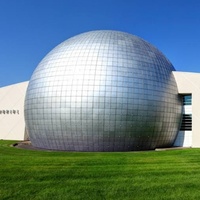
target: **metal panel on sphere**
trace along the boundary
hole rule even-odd
[[[171,63],[167,60],[163,54],[150,44],[142,39],[127,33],[115,31],[92,31],[86,33],[80,34],[65,41],[53,49],[39,64],[32,76],[27,91],[25,105],[25,116],[26,126],[33,146],[46,149],[78,151],[121,151],[154,149],[157,147],[167,147],[172,145],[178,132],[181,113],[181,102],[178,96],[176,83],[172,73],[174,69]]]

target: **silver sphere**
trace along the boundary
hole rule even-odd
[[[174,69],[172,65],[161,52],[147,42],[135,36],[126,33],[115,31],[93,31],[78,35],[67,40],[56,47],[48,54],[43,59],[35,70],[30,80],[26,95],[25,104],[25,117],[26,127],[29,134],[32,145],[39,148],[59,150],[78,151],[119,151],[142,150],[154,149],[158,147],[168,147],[172,145],[176,137],[180,123],[181,109],[181,102],[178,96],[176,83],[172,73]]]

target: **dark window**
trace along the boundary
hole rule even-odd
[[[183,98],[183,105],[191,105],[192,103],[192,96],[190,95],[184,95]]]
[[[180,130],[192,130],[192,115],[190,114],[184,114],[183,113],[181,126]]]

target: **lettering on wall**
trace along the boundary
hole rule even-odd
[[[13,110],[10,110],[6,109],[8,110],[2,109],[4,110],[0,110],[0,115],[10,114],[14,114],[15,116],[15,114],[19,115],[19,110],[15,110],[11,109]]]

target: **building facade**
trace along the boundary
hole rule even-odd
[[[183,100],[183,111],[182,115],[186,114],[182,119],[181,125],[178,131],[176,139],[173,146],[182,147],[187,147],[200,148],[200,93],[200,73],[182,72],[175,71],[173,72],[178,88],[178,93]],[[28,84],[28,81],[0,88],[0,140],[17,140],[21,141],[29,139],[25,129],[24,112],[24,104],[25,96]]]
[[[200,73],[177,72],[172,65],[159,50],[140,38],[126,33],[115,31],[94,31],[81,34],[63,42],[51,51],[40,63],[34,72],[30,81],[0,88],[0,139],[11,140],[26,140],[30,138],[33,146],[46,149],[80,151],[126,151],[155,149],[161,147],[181,146],[186,147],[200,147],[200,135],[199,131],[200,109],[198,103],[200,99]]]
[[[27,88],[28,84],[28,80],[27,82],[24,82],[0,88],[0,139],[3,140],[26,140],[29,138],[28,137],[25,130],[24,111],[24,101]]]
[[[175,77],[178,88],[178,92],[179,94],[183,99],[183,109],[182,120],[182,124],[174,144],[175,146],[194,147],[200,147],[200,94],[200,73],[179,72],[175,71],[177,72],[173,72],[173,73]]]

